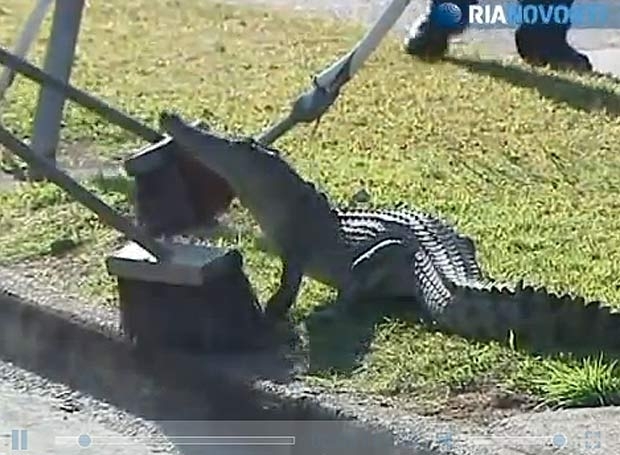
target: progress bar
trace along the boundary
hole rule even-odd
[[[146,438],[135,437],[92,435],[86,434],[67,436],[56,436],[54,443],[58,446],[87,448],[98,445],[113,446],[122,446],[141,445],[147,443],[171,443],[177,446],[294,446],[296,441],[295,436],[176,436],[144,437]]]

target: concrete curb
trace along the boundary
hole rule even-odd
[[[298,421],[327,421],[342,422],[348,426],[338,430],[344,440],[351,438],[350,443],[361,438],[390,440],[392,436],[384,429],[369,430],[357,423],[346,423],[349,418],[336,409],[280,392],[273,381],[268,381],[275,388],[257,387],[252,384],[273,361],[270,356],[230,357],[204,356],[198,357],[169,352],[139,353],[119,338],[115,311],[86,304],[67,296],[60,297],[57,290],[46,288],[34,279],[0,266],[0,358],[52,381],[70,385],[72,389],[125,410],[134,416],[152,423],[165,435],[170,436],[169,430],[162,422],[191,420],[203,422],[202,434],[208,435],[212,422],[221,420]],[[379,450],[366,453],[404,454],[412,451],[404,447],[396,448],[387,443]],[[187,451],[183,448],[182,453],[203,453]],[[16,400],[27,399],[23,395]]]
[[[461,421],[452,421],[420,416],[372,398],[348,393],[335,393],[306,385],[299,381],[286,379],[280,368],[290,369],[271,355],[209,356],[189,356],[177,353],[155,353],[144,358],[119,338],[116,314],[111,309],[84,303],[55,289],[48,288],[24,271],[0,267],[0,358],[54,381],[70,385],[75,390],[128,411],[131,415],[155,425],[162,420],[204,420],[204,434],[208,434],[208,425],[216,420],[303,421],[333,421],[354,419],[354,423],[338,431],[338,448],[326,447],[324,453],[401,455],[406,453],[467,455],[500,454],[552,454],[561,449],[564,454],[620,453],[620,408],[604,408],[528,413],[490,423],[485,427]],[[347,439],[391,440],[379,450],[368,446],[368,451],[360,451],[359,444],[350,444],[352,451],[343,450]],[[166,427],[157,429],[166,436]]]

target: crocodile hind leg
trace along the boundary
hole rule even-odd
[[[418,293],[415,281],[411,279],[410,266],[414,251],[409,244],[398,238],[386,238],[377,242],[358,256],[352,263],[349,283],[344,288],[339,290],[337,303],[326,310],[321,311],[321,318],[333,318],[341,313],[353,314],[367,303],[396,299],[400,300],[405,299],[412,303],[416,302]]]

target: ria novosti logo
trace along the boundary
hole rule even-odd
[[[432,20],[442,27],[449,28],[454,28],[462,24],[464,18],[463,11],[455,3],[447,2],[439,5],[430,13],[433,15]]]
[[[438,25],[447,28],[458,28],[469,22],[471,27],[484,28],[515,28],[521,25],[570,25],[574,28],[611,28],[620,27],[620,6],[607,2],[577,1],[570,9],[567,5],[531,4],[523,5],[515,1],[495,2],[483,4],[468,5],[464,11],[456,3],[446,2],[439,5],[433,11],[433,18]]]

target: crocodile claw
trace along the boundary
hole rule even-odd
[[[162,111],[159,116],[159,122],[160,128],[168,132],[176,127],[180,124],[185,124],[181,118],[178,114],[171,111]]]
[[[288,310],[291,306],[287,300],[280,298],[276,295],[268,301],[266,305],[264,310],[265,316],[268,320],[276,321],[285,320],[288,314]]]

